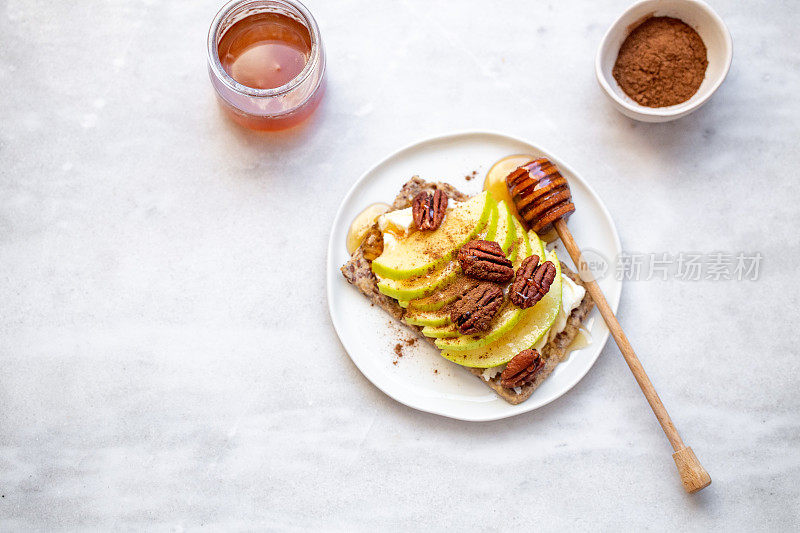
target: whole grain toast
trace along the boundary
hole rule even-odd
[[[587,292],[580,304],[569,315],[565,329],[554,337],[540,352],[545,362],[544,368],[538,373],[533,382],[514,389],[501,387],[499,374],[487,381],[482,376],[485,369],[465,367],[510,404],[518,404],[528,399],[534,391],[566,357],[568,347],[579,331],[581,325],[591,311],[594,304]],[[349,261],[342,266],[341,270],[347,281],[356,287],[374,304],[379,306],[397,320],[402,320],[405,311],[394,298],[384,295],[378,290],[376,278],[372,271],[370,261],[364,256],[381,236],[376,224],[370,231],[361,246],[353,252]],[[409,207],[413,199],[419,192],[441,190],[453,201],[465,201],[468,197],[449,184],[440,182],[427,182],[416,176],[404,184],[392,205],[392,211]],[[584,286],[578,275],[561,263],[562,272],[579,285]],[[433,339],[423,336],[421,327],[402,323],[408,328],[414,331],[422,338],[435,346]]]

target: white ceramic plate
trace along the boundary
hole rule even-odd
[[[345,245],[349,224],[364,207],[375,202],[391,203],[402,185],[414,175],[430,180],[447,181],[469,195],[479,192],[486,173],[494,162],[511,154],[528,154],[550,158],[569,181],[576,209],[569,221],[571,231],[586,254],[590,248],[612,261],[620,251],[620,242],[610,215],[600,199],[584,180],[562,161],[533,144],[501,134],[485,132],[465,132],[425,140],[402,149],[383,160],[359,178],[343,200],[332,226],[327,259],[327,295],[332,322],[348,354],[367,379],[392,398],[412,408],[457,419],[473,421],[495,420],[530,411],[555,400],[573,387],[590,369],[608,339],[609,331],[595,309],[586,322],[593,338],[590,345],[571,354],[525,402],[514,406],[505,402],[467,370],[442,358],[434,347],[421,340],[403,349],[404,356],[398,358],[393,350],[397,342],[415,337],[413,333],[363,296],[357,289],[346,282],[339,269],[349,258]],[[612,273],[598,280],[612,308],[616,310],[621,291],[621,284]],[[559,241],[556,248],[560,259],[571,267],[572,263]],[[474,171],[478,173],[473,180],[465,180]]]

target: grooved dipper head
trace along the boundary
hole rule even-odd
[[[540,158],[519,167],[506,177],[506,183],[518,213],[531,229],[538,233],[550,229],[553,223],[560,218],[566,218],[574,212],[575,208],[571,198],[571,192],[567,181],[561,174],[552,162],[545,158]]]

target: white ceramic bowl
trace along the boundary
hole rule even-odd
[[[665,122],[685,116],[702,106],[723,82],[729,70],[732,58],[732,39],[724,22],[710,6],[699,0],[645,0],[635,4],[622,14],[611,27],[602,40],[598,50],[595,63],[596,75],[598,82],[617,109],[628,117],[645,122]],[[689,100],[677,105],[659,108],[652,108],[640,105],[624,93],[612,75],[612,70],[620,47],[631,31],[649,16],[666,16],[680,19],[696,30],[706,45],[708,65],[705,78],[698,90]]]

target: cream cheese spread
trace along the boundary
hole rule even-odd
[[[388,232],[393,233],[402,233],[403,235],[407,235],[413,223],[412,207],[407,208],[388,212],[382,215],[378,219],[378,226],[381,232],[385,234]]]

